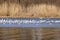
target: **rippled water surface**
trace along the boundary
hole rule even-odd
[[[13,27],[11,28],[0,28],[0,40],[59,40],[60,38],[60,28],[18,28],[14,27],[16,28]]]

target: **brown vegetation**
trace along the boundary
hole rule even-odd
[[[0,16],[11,16],[12,18],[13,16],[17,17],[18,16],[18,17],[60,17],[60,0],[0,0]],[[35,29],[29,29],[29,28],[28,29],[21,29],[21,28],[0,28],[0,40],[34,40],[35,39],[38,40],[38,37],[34,38],[35,37],[35,35],[32,35],[36,33],[33,30],[35,30]],[[38,29],[39,31],[38,32],[39,32],[39,34],[41,33],[41,36],[39,36],[39,37],[41,37],[41,40],[56,40],[59,39],[59,36],[56,35],[60,34],[58,32],[60,32],[59,29],[54,29],[54,28],[52,28],[50,29],[50,28],[45,29],[45,28],[40,31],[40,29]],[[37,36],[38,36],[38,35]]]
[[[0,16],[13,16],[11,17],[15,16],[18,17],[16,16],[21,17],[60,17],[60,7],[59,3],[60,5],[60,0],[1,0],[0,3]]]
[[[8,11],[7,7],[8,7],[7,3],[2,0],[0,2],[0,16],[7,16],[7,11]],[[2,2],[3,2],[3,3],[2,4]]]

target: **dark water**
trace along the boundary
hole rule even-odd
[[[60,28],[0,28],[0,40],[59,40],[60,38]]]

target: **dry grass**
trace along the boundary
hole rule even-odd
[[[6,1],[2,0],[1,0],[0,5],[0,16],[13,16],[26,17],[60,17],[60,4],[59,6],[60,2],[59,0],[37,0],[39,1],[35,0],[4,0]]]
[[[59,3],[60,5],[60,0],[7,0],[3,1],[5,0],[0,0],[0,16],[9,16],[14,17],[12,16],[18,17],[16,16],[21,17],[60,17],[60,7]],[[35,33],[33,29],[28,29],[14,28],[0,28],[0,40],[31,40],[38,39],[38,36],[37,38],[33,38],[36,36],[34,35]],[[42,29],[40,32],[40,29],[37,30],[39,30],[38,33],[39,34],[41,33],[39,32],[43,33],[41,34],[42,36],[37,35],[39,36],[39,39],[41,36],[41,40],[56,40],[60,38],[56,35],[59,35],[60,36],[58,32],[60,32],[60,29],[56,29],[52,28],[53,29],[46,28],[48,29],[44,28],[46,29]],[[57,37],[57,38],[56,39],[56,37]]]
[[[5,2],[2,0],[1,2],[3,1],[3,2],[4,3],[0,3],[0,16],[7,16],[7,14],[8,8],[7,10],[8,6],[6,2]]]
[[[28,12],[27,10],[28,13],[26,14],[30,14],[30,18],[32,14],[34,18],[35,17],[60,17],[60,10],[59,12],[60,9],[53,5],[54,6],[43,4],[39,4],[41,5],[34,5],[30,7],[28,7]],[[59,10],[58,11],[58,9],[59,9]]]

